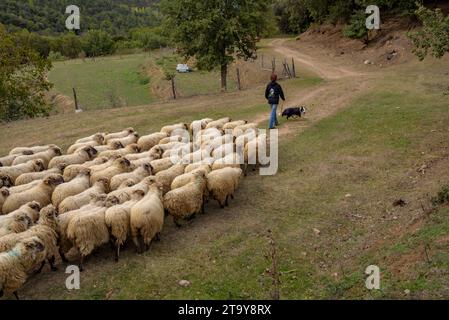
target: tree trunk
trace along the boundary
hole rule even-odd
[[[221,68],[221,91],[223,92],[227,91],[227,74],[228,68],[227,70],[227,65],[222,65]]]

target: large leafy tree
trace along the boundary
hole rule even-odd
[[[45,103],[44,96],[45,92],[49,90],[52,85],[46,80],[46,75],[51,67],[51,63],[28,45],[25,41],[17,45],[18,41],[15,37],[6,31],[4,27],[0,24],[0,120],[9,121],[27,117],[31,117],[47,115],[51,108]]]
[[[270,1],[266,0],[173,0],[165,0],[161,5],[163,13],[165,14],[167,27],[172,31],[173,40],[177,45],[180,52],[187,57],[195,57],[199,68],[205,70],[211,70],[219,67],[221,71],[221,81],[222,91],[227,89],[227,73],[229,64],[233,62],[236,57],[245,59],[254,58],[256,53],[256,43],[258,38],[265,30]]]

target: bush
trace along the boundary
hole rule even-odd
[[[114,42],[112,38],[109,34],[104,31],[100,30],[90,30],[84,35],[83,40],[83,47],[84,51],[88,57],[94,57],[107,55],[111,54],[115,52],[115,46]]]
[[[29,117],[44,116],[49,114],[51,107],[44,101],[45,92],[51,88],[51,84],[46,79],[47,74],[51,68],[51,61],[43,57],[25,42],[18,44],[19,40],[15,35],[8,33],[2,25],[0,26],[0,120],[6,121],[10,121]]]
[[[436,197],[432,198],[432,201],[434,205],[439,205],[447,203],[449,203],[449,184],[442,187],[442,188],[439,192]]]
[[[366,15],[364,11],[360,11],[351,16],[350,24],[346,25],[343,31],[344,36],[354,39],[356,39],[367,38],[368,34],[368,30],[366,26]]]
[[[68,58],[64,56],[59,52],[57,52],[51,51],[48,57],[48,59],[52,61],[52,62],[59,61],[63,61],[68,60]]]

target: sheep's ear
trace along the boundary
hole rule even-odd
[[[0,191],[2,195],[2,196],[6,197],[10,195],[10,193],[8,189],[6,188],[1,188]]]
[[[143,197],[145,196],[145,192],[142,190],[136,190],[132,193],[137,195]]]

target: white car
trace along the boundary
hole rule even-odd
[[[187,64],[178,64],[176,70],[177,72],[182,73],[187,73],[192,71]]]

